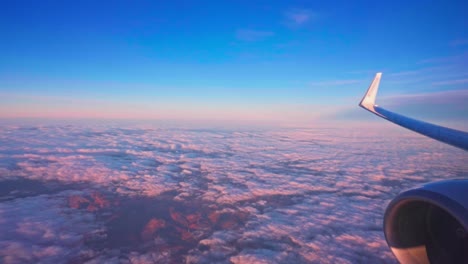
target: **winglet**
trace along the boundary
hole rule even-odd
[[[359,105],[360,106],[374,113],[376,113],[374,109],[375,102],[378,89],[382,73],[380,71],[378,74],[377,72],[370,86],[367,91],[367,92],[362,99]]]
[[[379,106],[375,105],[375,101],[382,73],[377,73],[373,81],[359,104],[359,106],[369,111],[382,118],[408,129],[434,139],[445,143],[468,151],[468,132],[461,131],[425,122],[407,117],[387,110]]]

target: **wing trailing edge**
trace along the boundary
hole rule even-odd
[[[378,90],[382,73],[377,73],[374,78],[366,93],[359,104],[359,106],[375,114],[380,117],[385,119],[398,125],[431,138],[462,149],[468,152],[468,133],[463,131],[453,129],[433,124],[407,117],[387,110],[375,104]]]

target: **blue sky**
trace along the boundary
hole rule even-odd
[[[0,113],[0,117],[103,118],[131,118],[304,121],[332,118],[355,118],[356,105],[376,72],[383,71],[380,99],[420,117],[446,119],[463,117],[467,111],[468,58],[467,3],[462,1],[322,1],[315,3],[308,1],[99,1],[9,1],[2,4],[0,15]],[[418,103],[411,105],[415,97]]]

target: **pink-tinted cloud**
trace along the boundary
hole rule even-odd
[[[468,170],[466,153],[408,132],[396,129],[360,127],[344,129],[340,127],[302,128],[239,128],[235,129],[180,126],[174,127],[146,124],[100,123],[63,124],[56,123],[36,125],[1,125],[0,131],[0,263],[23,263],[73,261],[95,263],[129,261],[136,263],[172,262],[206,263],[255,261],[260,262],[307,263],[314,262],[347,263],[363,262],[370,263],[395,261],[385,242],[381,228],[385,205],[401,190],[423,182],[460,177]]]

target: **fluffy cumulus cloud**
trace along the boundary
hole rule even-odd
[[[428,181],[461,177],[468,170],[466,153],[402,130],[310,128],[226,129],[168,128],[163,126],[58,124],[38,125],[22,125],[2,124],[0,128],[0,262],[9,263],[293,263],[396,263],[383,238],[382,219],[386,204],[403,189]]]

